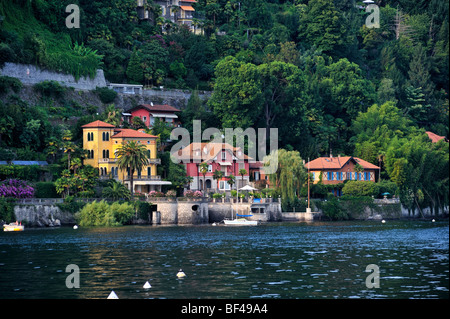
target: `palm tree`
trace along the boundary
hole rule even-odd
[[[81,167],[82,166],[82,162],[80,158],[77,157],[72,159],[70,164],[70,168],[73,169],[74,173],[75,176],[77,173],[77,169]]]
[[[242,180],[242,188],[244,185],[244,175],[245,175],[247,174],[247,170],[245,169],[240,169],[239,172],[240,176],[241,174]]]
[[[381,166],[384,161],[385,161],[386,157],[386,153],[383,151],[379,151],[379,155],[378,153],[377,157],[379,164],[380,169],[379,170],[379,176],[378,180],[380,183],[381,179]]]
[[[116,153],[118,166],[121,170],[129,170],[130,178],[130,191],[133,196],[134,191],[133,184],[133,176],[135,171],[141,171],[148,164],[149,160],[147,156],[148,153],[145,145],[137,143],[136,141],[129,141],[124,143],[118,148]]]
[[[232,189],[233,183],[234,185],[236,180],[234,175],[232,174],[231,173],[228,177],[228,184],[230,185],[230,189]]]
[[[216,169],[213,174],[213,179],[217,180],[217,189],[219,189],[219,181],[222,177],[223,179],[223,171],[218,170]]]
[[[127,200],[131,198],[131,194],[129,190],[121,183],[114,180],[109,181],[109,186],[104,188],[102,194],[102,196],[107,198],[111,198],[116,201],[120,199],[127,199]]]
[[[202,173],[203,177],[203,190],[206,191],[206,183],[205,176],[208,171],[208,167],[209,165],[205,162],[204,162],[199,165],[200,169],[200,173]]]

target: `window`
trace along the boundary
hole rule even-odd
[[[226,160],[226,153],[224,150],[222,153],[222,160]]]
[[[328,172],[327,175],[328,180],[331,180],[329,181],[333,180],[333,172]]]
[[[88,132],[87,135],[87,141],[92,141],[94,140],[94,136],[93,132]]]
[[[370,173],[368,172],[364,172],[364,179],[365,181],[370,180]]]
[[[147,176],[150,177],[151,175],[151,167],[147,167]]]
[[[147,121],[147,117],[145,116],[143,116],[143,122],[146,123]]]
[[[219,181],[219,189],[222,190],[229,190],[231,189],[230,186],[227,181]]]
[[[212,165],[208,165],[208,172],[212,172]]]

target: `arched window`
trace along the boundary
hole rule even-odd
[[[101,166],[100,171],[100,175],[103,176],[104,174],[103,168]]]
[[[106,150],[106,158],[109,158],[109,150]]]

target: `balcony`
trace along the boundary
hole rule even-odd
[[[117,162],[117,158],[102,158],[97,162],[102,163],[115,163]],[[161,164],[161,159],[159,158],[153,158],[149,159],[149,164],[153,164],[157,165]]]
[[[157,175],[149,176],[145,176],[133,175],[133,181],[161,181],[161,176]],[[130,180],[130,176],[128,174],[124,179],[125,181],[129,181]]]
[[[102,163],[116,163],[117,159],[115,158],[102,158],[97,162]]]
[[[161,164],[161,159],[159,158],[151,158],[153,159],[149,159],[149,164]]]

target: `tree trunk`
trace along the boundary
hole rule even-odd
[[[130,188],[131,196],[135,195],[134,194],[134,187],[133,182],[134,169],[132,170],[131,168],[130,170],[130,186],[131,190]]]

